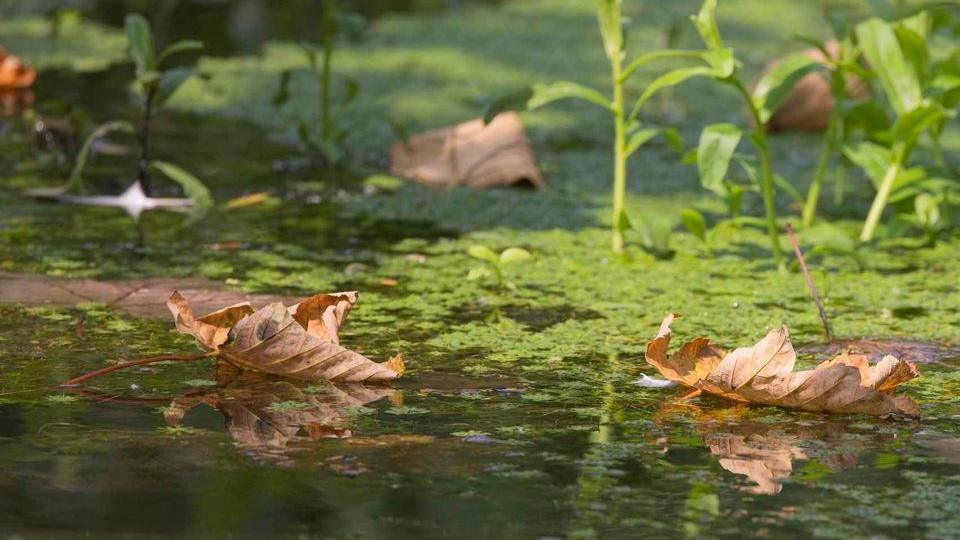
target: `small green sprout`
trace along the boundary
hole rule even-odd
[[[470,270],[467,277],[468,280],[482,280],[492,277],[496,279],[497,288],[517,289],[515,284],[505,280],[504,272],[507,267],[530,258],[531,254],[527,250],[516,247],[511,247],[504,250],[498,255],[493,250],[481,245],[473,245],[468,250],[468,254],[474,258],[486,262],[486,266],[476,267]]]

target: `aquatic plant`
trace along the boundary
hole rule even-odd
[[[891,22],[873,18],[857,25],[855,29],[858,42],[871,69],[878,80],[895,119],[887,134],[887,144],[867,141],[847,146],[844,151],[848,158],[863,169],[874,184],[877,191],[859,237],[862,243],[873,239],[887,204],[915,198],[923,193],[929,195],[920,200],[920,206],[914,205],[921,222],[930,227],[935,226],[939,212],[932,209],[947,201],[949,192],[957,190],[955,183],[941,178],[931,178],[924,168],[906,166],[921,135],[928,132],[936,145],[946,121],[953,116],[960,97],[960,51],[956,50],[943,62],[933,62],[927,42],[931,29],[931,20],[927,12],[922,11],[910,17]]]
[[[624,244],[624,232],[632,226],[625,209],[627,166],[627,159],[644,144],[659,134],[663,136],[672,146],[682,146],[682,142],[676,129],[644,127],[638,118],[641,108],[656,90],[657,80],[647,87],[631,109],[627,110],[624,90],[627,82],[640,68],[659,60],[697,57],[700,53],[683,50],[659,50],[642,55],[625,64],[625,45],[624,25],[626,21],[622,14],[622,0],[596,0],[596,11],[604,50],[610,65],[612,94],[609,99],[597,90],[572,81],[560,81],[536,85],[511,94],[499,97],[489,104],[484,115],[484,120],[489,123],[498,114],[506,110],[533,110],[553,102],[566,99],[579,99],[601,107],[611,114],[614,128],[613,161],[612,241],[611,246],[614,252],[622,252]],[[667,86],[661,82],[660,88]]]
[[[788,57],[769,70],[750,91],[739,73],[739,64],[732,49],[725,46],[719,33],[715,15],[717,0],[705,0],[698,13],[690,17],[707,49],[698,55],[706,65],[678,68],[662,76],[651,84],[647,92],[653,93],[662,88],[675,85],[695,77],[706,77],[736,90],[748,107],[753,126],[749,139],[759,157],[759,173],[754,174],[762,194],[767,228],[774,260],[780,269],[784,268],[784,259],[779,237],[775,204],[775,183],[788,190],[792,189],[788,182],[774,174],[766,132],[768,123],[773,113],[786,99],[794,85],[805,75],[818,67],[818,62],[800,53]],[[701,182],[705,187],[727,198],[731,213],[739,209],[740,188],[725,182],[725,174],[742,135],[741,129],[731,124],[714,124],[704,128],[697,156]]]
[[[331,88],[334,56],[338,38],[345,34],[355,34],[366,25],[365,19],[357,14],[340,12],[337,8],[336,0],[323,0],[320,25],[321,39],[319,45],[303,42],[299,45],[306,56],[311,72],[316,80],[318,92],[319,130],[312,129],[307,121],[301,120],[297,128],[298,139],[305,149],[327,165],[334,164],[342,160],[344,153],[344,140],[348,132],[340,123],[339,112],[349,105],[358,94],[359,86],[354,79],[345,79],[343,96],[335,112]],[[274,106],[279,107],[285,104],[289,98],[289,83],[294,71],[288,70],[281,74],[280,88],[273,100]]]
[[[193,40],[183,40],[175,42],[158,53],[149,22],[142,15],[132,14],[126,17],[125,24],[128,52],[135,65],[134,86],[141,97],[141,115],[137,132],[139,155],[137,170],[137,180],[145,196],[151,196],[150,171],[155,170],[179,184],[187,196],[192,199],[194,212],[203,212],[212,205],[212,197],[204,184],[189,172],[171,163],[150,159],[150,133],[153,116],[193,74],[194,70],[189,67],[163,68],[165,61],[178,54],[201,49],[203,43]]]
[[[469,271],[467,279],[472,281],[484,279],[493,276],[498,288],[516,289],[516,284],[506,281],[504,272],[507,267],[530,258],[531,254],[527,250],[517,247],[510,247],[498,254],[486,246],[474,245],[468,249],[468,254],[473,258],[484,261],[486,265],[474,268]]]
[[[827,69],[832,101],[832,106],[823,137],[823,144],[813,177],[809,186],[802,212],[802,225],[807,226],[812,225],[824,181],[827,175],[831,159],[838,156],[839,162],[834,174],[834,199],[836,203],[842,202],[846,186],[846,170],[848,162],[844,157],[842,150],[848,139],[850,132],[846,124],[847,116],[854,117],[863,114],[863,107],[875,106],[873,102],[851,107],[849,103],[850,97],[848,89],[853,81],[866,79],[868,75],[860,63],[860,49],[855,45],[851,30],[840,21],[834,28],[835,35],[835,50],[831,50],[817,39],[811,38],[800,38],[804,41],[816,47],[823,57],[817,60]]]

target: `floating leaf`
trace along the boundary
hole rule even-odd
[[[809,370],[793,371],[796,356],[785,325],[773,330],[756,345],[727,352],[703,338],[698,338],[684,345],[672,355],[666,355],[670,339],[670,326],[676,315],[669,315],[663,320],[657,337],[647,344],[646,359],[667,378],[705,392],[738,401],[814,411],[883,415],[896,414],[911,417],[920,417],[920,408],[910,397],[893,395],[897,386],[919,375],[915,365],[887,356],[871,367],[867,358],[859,355],[842,354]]]
[[[383,363],[375,363],[360,354],[340,346],[338,332],[350,308],[358,297],[356,292],[316,295],[288,308],[281,303],[272,303],[255,312],[249,304],[234,305],[200,318],[195,318],[188,303],[177,291],[168,299],[168,306],[181,333],[193,335],[203,347],[216,352],[219,358],[243,369],[305,380],[327,380],[339,382],[381,382],[398,378],[404,370],[402,357],[398,355]]]

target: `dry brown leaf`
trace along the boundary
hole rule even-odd
[[[489,125],[484,125],[483,120],[476,119],[453,126],[415,135],[391,148],[391,172],[396,175],[411,178],[428,185],[439,187],[465,186],[477,189],[514,185],[543,189],[544,182],[528,140],[520,117],[515,113],[499,114]]]
[[[666,356],[670,338],[670,326],[676,315],[667,315],[656,338],[647,344],[646,359],[667,378],[702,391],[738,401],[813,411],[873,414],[877,415],[896,414],[912,417],[920,417],[919,406],[908,397],[892,395],[898,385],[919,375],[914,365],[889,357],[872,367],[863,356],[841,355],[810,370],[793,371],[796,355],[785,326],[775,329],[754,346],[737,349],[727,354],[701,337],[685,345],[672,355]]]
[[[203,347],[216,352],[219,358],[243,369],[305,380],[327,380],[339,382],[383,382],[400,377],[404,368],[402,357],[398,355],[383,363],[376,363],[357,353],[339,345],[338,331],[350,308],[357,298],[357,292],[317,295],[288,308],[281,303],[272,303],[254,312],[248,303],[232,306],[199,318],[194,317],[189,305],[177,291],[168,299],[168,307],[173,315],[179,331],[194,336]]]

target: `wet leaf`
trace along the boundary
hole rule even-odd
[[[775,329],[754,346],[737,349],[728,353],[705,338],[698,338],[684,345],[672,355],[667,355],[671,325],[676,315],[668,315],[663,321],[656,338],[647,344],[646,359],[667,378],[705,392],[738,401],[813,411],[883,415],[896,414],[911,417],[920,417],[920,408],[910,397],[893,395],[897,386],[919,375],[915,365],[887,356],[874,366],[865,356],[842,354],[809,370],[793,371],[796,355],[785,326]]]
[[[188,303],[178,292],[173,292],[167,303],[180,332],[194,336],[204,348],[217,352],[219,358],[243,369],[305,380],[327,380],[341,382],[381,382],[398,378],[404,370],[402,358],[398,355],[383,363],[375,363],[360,354],[340,346],[338,332],[350,308],[358,297],[356,292],[316,295],[288,308],[279,302],[270,304],[256,311],[247,303],[231,306],[199,318],[195,317]]]

